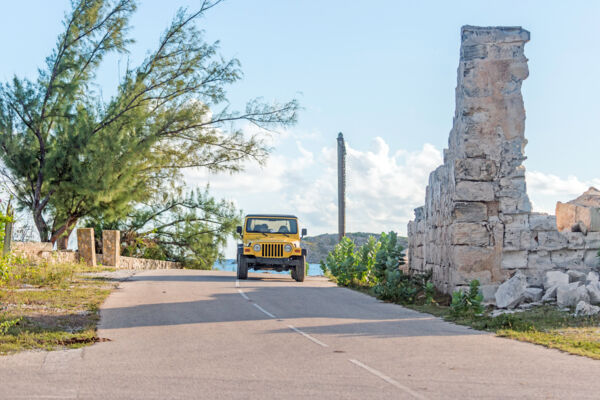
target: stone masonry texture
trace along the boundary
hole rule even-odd
[[[120,250],[120,231],[116,230],[102,230],[102,249],[103,259],[102,264],[108,266],[119,266]]]
[[[596,252],[600,246],[598,232],[574,232],[562,233],[557,230],[555,216],[531,212],[531,204],[527,194],[524,169],[525,127],[525,110],[520,87],[529,74],[524,48],[530,37],[529,32],[519,27],[484,27],[464,26],[461,31],[461,44],[456,93],[456,109],[443,164],[431,173],[426,191],[425,205],[415,210],[415,219],[408,224],[409,244],[408,249],[410,271],[430,271],[436,288],[447,293],[466,286],[472,279],[478,279],[486,291],[492,290],[520,270],[526,276],[528,286],[542,286],[545,272],[551,270],[579,269],[583,271],[596,268],[597,262]]]
[[[94,229],[92,228],[81,228],[77,230],[77,236],[78,250],[81,257],[88,266],[96,266],[96,254],[95,250]]]

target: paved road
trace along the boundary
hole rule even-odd
[[[238,283],[232,273],[211,271],[153,271],[136,274],[109,298],[102,309],[100,336],[111,340],[84,349],[52,352],[28,352],[0,359],[0,399],[243,399],[456,399],[524,399],[600,399],[600,362],[478,332],[394,305],[382,303],[363,294],[336,287],[322,278],[309,278],[302,285],[282,275],[250,274],[250,279]]]

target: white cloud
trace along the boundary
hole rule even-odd
[[[243,173],[233,175],[223,174],[209,174],[204,171],[188,171],[185,176],[190,186],[204,186],[208,181],[215,197],[231,199],[245,212],[270,213],[270,212],[298,214],[303,226],[309,228],[309,234],[332,233],[337,231],[337,157],[335,146],[312,149],[319,141],[304,140],[311,134],[287,132],[269,139],[274,149],[265,166],[249,165]],[[393,151],[382,137],[375,137],[369,150],[356,149],[347,143],[347,231],[379,232],[393,230],[405,234],[408,221],[413,218],[413,208],[423,205],[429,174],[442,163],[442,153],[431,144],[425,144],[420,150],[410,151],[399,149]],[[600,179],[582,181],[573,176],[564,178],[536,171],[528,171],[526,175],[529,195],[536,211],[554,213],[556,201],[567,201],[573,199],[592,186],[600,187]]]
[[[231,199],[246,212],[281,212],[297,214],[311,234],[337,232],[337,156],[335,147],[325,147],[316,152],[310,151],[298,139],[298,135],[290,134],[279,139],[275,146],[279,149],[286,149],[287,156],[276,149],[264,167],[251,164],[245,172],[235,175],[211,175],[203,171],[190,172],[186,176],[189,184],[204,185],[208,181],[215,196]],[[422,204],[429,173],[442,162],[441,153],[428,143],[420,150],[411,152],[403,150],[392,152],[383,138],[375,137],[370,150],[364,151],[356,149],[347,144],[347,230],[374,232],[395,230],[405,234],[407,221],[412,218],[414,208]]]

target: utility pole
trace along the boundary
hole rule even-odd
[[[346,152],[343,134],[340,132],[337,139],[338,172],[338,239],[340,242],[345,235],[345,191],[346,181],[345,177],[346,173],[345,162]]]

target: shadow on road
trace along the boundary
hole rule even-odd
[[[313,284],[297,284],[287,277],[257,276],[243,282],[243,290],[250,300],[244,299],[234,288],[235,276],[183,274],[179,275],[143,275],[134,277],[134,281],[165,282],[165,302],[157,302],[156,298],[152,299],[153,303],[135,305],[127,307],[105,308],[101,310],[101,329],[117,329],[152,326],[167,326],[187,324],[232,323],[238,322],[272,320],[252,304],[257,303],[280,319],[294,320],[293,324],[310,334],[324,334],[349,336],[356,335],[379,337],[445,336],[483,334],[463,327],[448,324],[434,317],[391,304],[381,302],[364,294],[333,286],[324,286],[315,280]],[[191,290],[190,294],[182,297],[198,297],[197,301],[169,302],[167,292]],[[168,283],[181,281],[196,284],[193,288],[177,286]],[[288,332],[287,328],[268,331],[273,333]],[[233,323],[231,329],[237,329]]]

